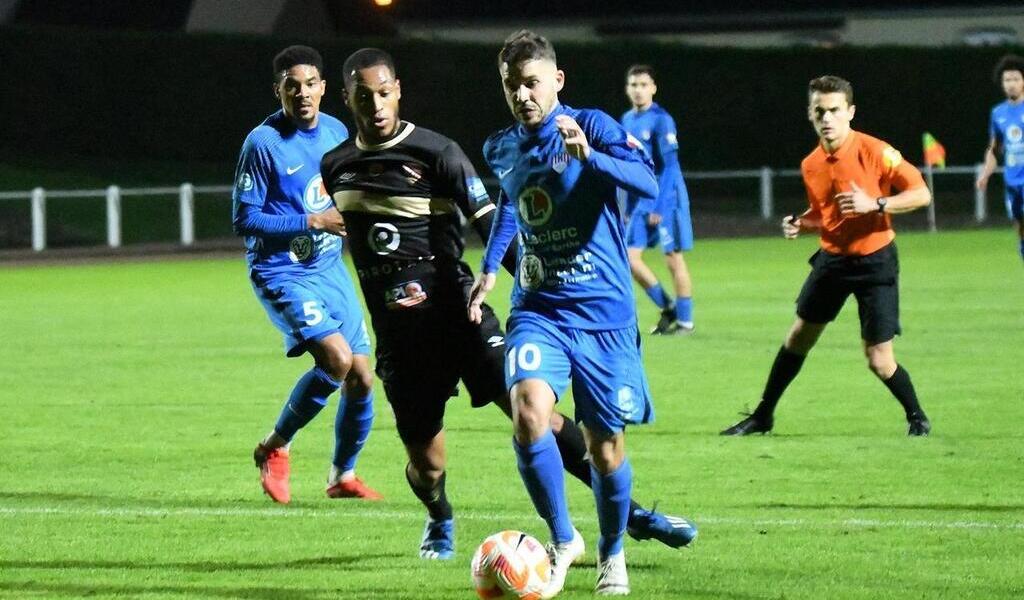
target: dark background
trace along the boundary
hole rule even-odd
[[[402,116],[456,139],[478,165],[484,137],[511,122],[500,88],[494,60],[499,44],[463,44],[376,39],[310,40],[149,32],[78,30],[36,26],[0,28],[0,60],[5,78],[0,103],[5,122],[0,151],[19,160],[50,161],[77,156],[232,163],[247,132],[278,106],[271,92],[271,58],[282,46],[298,42],[315,44],[325,56],[328,93],[322,108],[351,124],[341,100],[339,67],[348,53],[364,45],[379,45],[393,52],[403,87]],[[987,140],[988,112],[1002,97],[990,69],[1007,48],[868,48],[743,50],[701,48],[618,40],[588,43],[556,43],[560,63],[568,78],[561,100],[570,105],[599,107],[617,117],[628,107],[623,91],[623,73],[632,62],[649,62],[659,70],[657,100],[677,118],[683,167],[688,170],[708,170],[768,166],[793,169],[815,143],[813,132],[805,117],[807,80],[825,73],[839,74],[853,81],[858,109],[854,127],[886,139],[915,161],[921,160],[920,135],[930,130],[947,148],[951,165],[979,162]]]

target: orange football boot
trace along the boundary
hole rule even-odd
[[[326,493],[328,497],[337,499],[340,498],[357,498],[367,500],[383,500],[383,495],[368,486],[358,477],[355,478],[343,481],[338,481],[326,488]]]
[[[261,444],[256,447],[254,454],[254,459],[260,471],[260,479],[264,491],[274,501],[283,504],[288,504],[291,498],[289,480],[290,472],[289,451],[285,448],[268,449]]]

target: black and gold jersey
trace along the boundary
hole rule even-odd
[[[354,136],[323,156],[321,170],[326,190],[345,219],[347,232],[346,244],[351,252],[368,308],[374,316],[388,312],[420,309],[436,303],[464,302],[465,288],[472,283],[472,273],[462,260],[464,248],[460,215],[471,223],[492,212],[495,207],[471,164],[459,146],[447,137],[403,120],[394,137],[381,144],[369,145]]]

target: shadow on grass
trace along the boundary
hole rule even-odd
[[[361,563],[384,559],[400,559],[404,555],[397,553],[380,553],[376,554],[363,554],[350,556],[316,557],[285,561],[237,562],[231,561],[171,562],[131,561],[73,560],[50,560],[30,561],[4,560],[0,561],[0,570],[11,569],[94,569],[143,570],[172,570],[205,573],[239,571],[257,571],[286,569],[301,570],[336,567],[341,568],[359,566]]]
[[[853,510],[896,510],[919,511],[946,511],[1003,513],[1024,512],[1024,504],[1019,503],[997,504],[966,504],[944,503],[914,503],[892,504],[867,502],[863,503],[758,503],[739,506],[761,509],[785,509],[818,510],[846,509]]]
[[[250,600],[277,600],[284,598],[299,600],[315,600],[344,597],[372,598],[379,597],[395,597],[385,591],[357,590],[338,588],[305,589],[290,587],[258,587],[248,588],[233,586],[214,586],[134,585],[55,583],[33,581],[31,582],[8,582],[0,583],[0,592],[7,592],[17,594],[46,594],[61,597],[85,597],[101,595],[139,597],[155,594],[176,594],[188,598],[205,597]]]

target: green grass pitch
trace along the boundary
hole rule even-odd
[[[419,599],[470,598],[469,561],[476,544],[490,533],[513,527],[546,537],[520,482],[510,444],[510,425],[493,406],[472,412],[464,396],[449,403],[449,493],[457,515],[457,559],[444,563],[422,561],[415,555],[424,515],[401,476],[405,458],[379,383],[375,429],[359,463],[359,473],[387,496],[384,502],[330,501],[322,492],[332,445],[333,405],[297,437],[293,450],[293,504],[277,507],[261,494],[250,450],[267,430],[308,359],[285,360],[280,341],[249,289],[242,257],[231,259],[0,268],[0,597],[19,598]],[[904,335],[896,342],[897,358],[909,369],[935,430],[928,439],[907,439],[901,409],[869,371],[861,354],[853,301],[828,330],[778,408],[775,435],[733,439],[716,435],[758,399],[769,365],[788,327],[813,239],[702,240],[689,258],[696,285],[697,333],[685,338],[645,338],[645,359],[657,411],[656,423],[628,431],[637,500],[697,520],[702,534],[692,549],[673,551],[655,542],[626,542],[634,598],[804,599],[955,598],[1024,598],[1024,276],[1011,231],[1005,230],[900,235]],[[568,479],[570,507],[588,543],[588,564],[571,569],[563,598],[591,598],[597,526],[590,491]],[[509,278],[505,275],[492,303],[506,316]],[[645,328],[655,320],[655,310],[641,297],[639,319]]]

